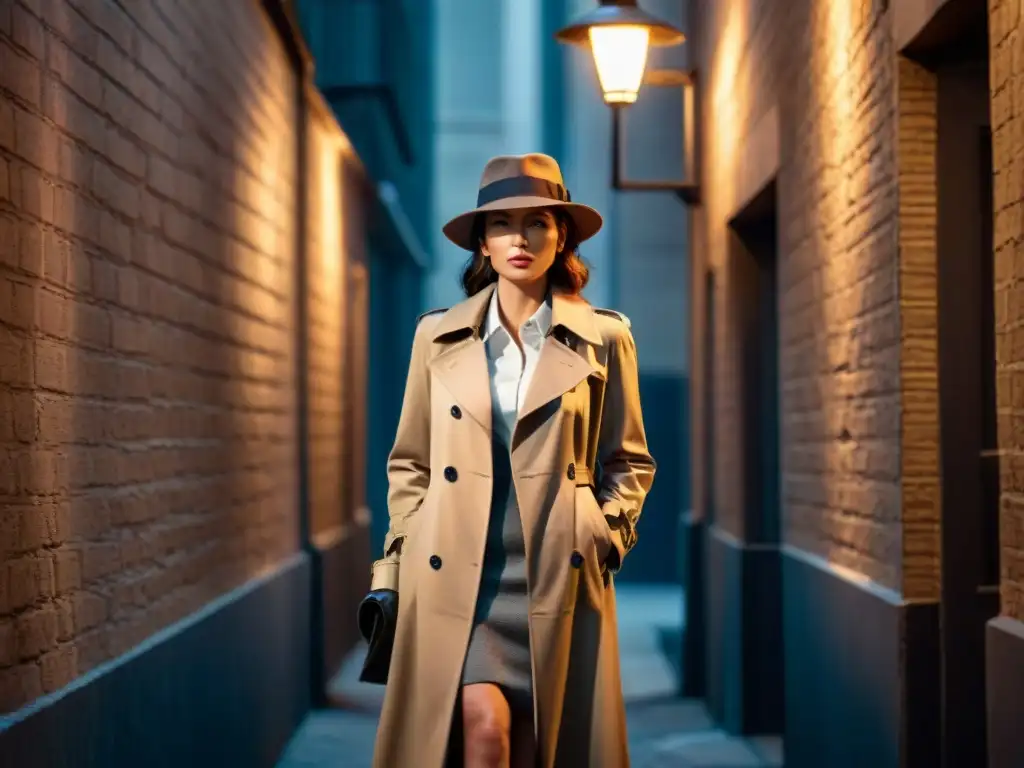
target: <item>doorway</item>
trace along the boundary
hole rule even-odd
[[[751,602],[743,628],[749,694],[746,698],[747,733],[780,735],[784,730],[784,689],[781,563],[779,553],[781,534],[780,465],[780,414],[778,304],[778,219],[776,183],[773,179],[731,223],[738,245],[736,249],[743,308],[742,364],[744,452],[743,456],[745,496],[744,540],[747,553],[743,582],[744,600]]]
[[[782,621],[780,468],[777,269],[778,243],[776,182],[772,179],[730,222],[730,304],[735,310],[739,348],[739,436],[742,447],[742,518],[733,524],[737,530],[726,530],[729,523],[711,512],[708,537],[709,589],[706,607],[709,627],[707,653],[709,665],[708,704],[713,714],[730,731],[751,734],[778,735],[784,731],[784,711]],[[738,639],[737,647],[714,648],[722,637]]]
[[[779,407],[777,261],[777,217],[776,186],[774,180],[731,222],[739,247],[735,249],[740,273],[741,307],[743,314],[743,399],[745,418],[744,460],[747,516],[744,521],[745,539],[748,544],[778,545],[781,533],[779,458]]]
[[[937,221],[939,414],[942,488],[940,625],[941,659],[942,766],[987,765],[985,662],[985,626],[999,611],[999,551],[998,546],[999,478],[996,429],[993,214],[993,161],[990,123],[989,58],[986,3],[959,3],[964,12],[955,37],[946,40],[927,62],[937,76]]]

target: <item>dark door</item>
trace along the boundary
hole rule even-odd
[[[985,623],[999,608],[998,516],[999,482],[995,420],[995,355],[994,350],[992,152],[989,122],[989,97],[986,44],[971,57],[969,48],[956,59],[938,65],[938,337],[942,494],[941,537],[942,750],[944,767],[987,766],[985,678]]]
[[[784,729],[783,711],[782,592],[779,548],[781,531],[779,402],[778,265],[778,243],[776,183],[772,180],[731,223],[736,287],[736,304],[741,320],[741,355],[743,473],[741,481],[744,491],[742,596],[744,601],[742,627],[743,731],[750,733],[782,733]]]

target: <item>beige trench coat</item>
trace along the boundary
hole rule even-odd
[[[511,462],[526,542],[536,731],[543,768],[626,768],[629,762],[620,675],[613,579],[601,563],[622,561],[636,540],[636,523],[656,468],[647,448],[639,398],[636,350],[627,322],[618,313],[595,309],[582,300],[555,296],[551,332],[547,335],[512,437]],[[399,619],[374,756],[375,768],[441,768],[444,764],[475,609],[492,492],[491,405],[485,348],[480,336],[493,286],[446,311],[423,316],[416,331],[402,410],[388,466],[390,529],[385,541],[385,558],[373,564],[373,587],[399,586]]]

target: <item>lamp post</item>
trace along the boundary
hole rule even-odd
[[[647,70],[649,48],[679,45],[686,40],[682,31],[666,21],[661,20],[638,7],[637,0],[600,0],[599,6],[558,31],[555,36],[559,42],[574,46],[590,48],[602,90],[604,102],[612,108],[613,126],[613,187],[622,190],[671,190],[676,192],[685,203],[694,204],[699,201],[694,134],[696,126],[694,87],[696,83],[695,72],[672,69]],[[685,167],[682,180],[648,181],[628,180],[624,178],[622,156],[622,110],[635,102],[643,84],[654,86],[680,87],[683,97],[682,123]]]

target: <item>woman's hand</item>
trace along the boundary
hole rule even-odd
[[[601,468],[601,482],[596,496],[611,530],[614,553],[610,553],[606,563],[613,573],[619,569],[626,554],[636,543],[636,527],[643,503],[652,484],[657,464],[648,451],[640,399],[638,365],[635,343],[628,326],[622,323],[620,335],[614,340],[609,356],[608,371],[597,457]]]

